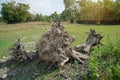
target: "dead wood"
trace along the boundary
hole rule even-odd
[[[99,45],[103,45],[101,42],[101,41],[103,37],[101,34],[96,33],[96,31],[94,29],[90,29],[90,32],[88,37],[85,43],[81,45],[82,44],[75,46],[75,49],[80,52],[90,52],[93,46],[98,46],[99,48]]]
[[[27,60],[27,54],[22,43],[21,39],[17,39],[19,40],[14,44],[13,48],[9,49],[11,50],[10,54],[14,57],[14,59],[19,61],[23,61]]]
[[[43,34],[40,40],[37,44],[37,51],[39,55],[39,58],[44,61],[49,62],[49,61],[54,63],[58,63],[58,66],[62,66],[67,62],[68,62],[70,58],[73,58],[77,60],[81,63],[83,63],[83,60],[82,62],[81,58],[84,59],[88,59],[84,56],[81,56],[81,53],[73,51],[69,46],[75,39],[75,37],[69,35],[62,25],[61,26],[60,22],[56,22],[52,25],[51,29],[50,29]]]
[[[19,40],[14,44],[13,48],[10,49],[11,52],[9,53],[13,56],[12,59],[14,60],[22,62],[30,59],[31,60],[32,60],[38,57],[38,54],[35,52],[29,52],[24,49],[24,45],[22,43],[21,39],[17,39]]]

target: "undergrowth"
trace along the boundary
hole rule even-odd
[[[118,40],[117,40],[113,42],[107,42],[109,43],[100,48],[96,49],[95,50],[91,52],[90,57],[88,69],[82,74],[81,75],[83,79],[84,80],[120,80],[120,39]]]

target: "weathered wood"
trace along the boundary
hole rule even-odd
[[[90,29],[90,32],[88,37],[85,43],[81,45],[82,44],[75,46],[75,49],[80,52],[90,52],[93,46],[98,46],[99,48],[99,45],[103,45],[101,42],[101,41],[103,37],[103,35],[102,37],[99,33],[98,35],[94,29]]]
[[[13,48],[9,49],[11,50],[11,53],[10,53],[14,58],[14,59],[19,61],[23,61],[27,60],[27,54],[22,43],[21,39],[17,39],[19,40],[14,44]]]
[[[27,51],[24,49],[24,45],[22,43],[21,39],[17,39],[19,40],[14,44],[13,48],[10,49],[11,52],[10,53],[13,57],[12,58],[13,60],[20,61],[25,61],[29,59],[32,60],[38,57],[38,53],[37,55],[36,51],[32,52]]]
[[[74,50],[73,49],[73,54],[77,55],[80,59],[84,60],[90,58],[88,56],[83,54],[83,53],[78,52]]]
[[[60,22],[56,22],[52,25],[51,29],[50,29],[43,34],[40,40],[37,44],[37,51],[39,55],[39,58],[44,61],[49,62],[49,61],[54,63],[58,63],[58,66],[62,66],[67,62],[68,62],[70,58],[73,58],[77,60],[81,63],[83,63],[83,60],[80,59],[87,59],[87,57],[82,55],[83,54],[73,51],[70,47],[69,49],[69,45],[75,40],[75,37],[69,35],[62,25],[61,26]]]

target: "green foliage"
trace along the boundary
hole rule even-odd
[[[37,13],[35,16],[34,22],[35,21],[41,21],[39,22],[43,21],[50,22],[51,18],[50,16],[39,14]]]
[[[37,13],[35,16],[35,17],[34,21],[43,21],[50,22],[52,17],[50,16],[54,16],[55,20],[58,20],[56,21],[61,20],[61,18],[60,14],[59,14],[56,12],[55,12],[49,16],[40,14]]]
[[[64,16],[69,16],[67,17],[66,18],[70,20],[71,23],[73,23],[73,19],[75,18],[75,13],[76,7],[75,0],[64,0],[65,8],[65,10],[63,12]],[[67,14],[68,15],[66,15],[66,14]]]
[[[74,19],[74,21],[77,17],[77,20],[96,20],[101,21],[99,20],[110,21],[108,20],[117,21],[115,20],[119,21],[120,19],[120,15],[119,17],[120,11],[120,0],[99,0],[96,2],[95,2],[92,0],[75,0],[77,1],[73,0],[64,0],[65,8],[66,13],[70,15],[67,15],[71,18],[69,19]],[[66,11],[67,10],[69,11]]]
[[[2,8],[1,13],[3,17],[3,20],[8,23],[14,23],[21,22],[25,22],[27,19],[29,12],[28,13],[29,5],[21,3],[15,3],[13,0],[12,2],[2,3]]]
[[[111,16],[110,17],[114,20],[120,20],[120,15],[119,17],[120,13],[120,0],[116,0],[114,4],[113,5],[113,11],[111,12]]]
[[[43,21],[43,16],[42,15],[37,13],[35,16],[35,21]]]
[[[43,17],[43,21],[51,22],[49,21],[51,21],[51,17],[46,15],[44,16]]]
[[[29,21],[34,21],[35,20],[35,16],[33,14],[29,13],[27,15],[27,20],[26,18],[27,23]]]
[[[69,10],[67,10],[65,9],[61,14],[60,18],[61,18],[62,21],[69,21],[70,19],[70,17]]]
[[[75,0],[64,0],[65,8],[69,8],[70,6],[74,4]]]
[[[51,14],[51,16],[55,16],[54,17],[57,21],[60,20],[60,16],[57,12],[53,12],[55,13]]]
[[[0,18],[0,22],[2,22],[3,21],[1,16]]]
[[[106,45],[105,45],[101,48],[100,49],[96,49],[96,50],[92,52],[90,59],[88,71],[90,74],[89,73],[89,78],[91,78],[93,80],[99,79],[106,80],[119,80],[120,78],[120,61],[119,63],[120,59],[120,39],[114,42],[115,43],[110,42]]]

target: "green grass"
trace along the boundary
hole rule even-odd
[[[120,39],[117,39],[114,43],[112,42],[108,44],[107,44],[102,47],[98,49],[95,49],[90,56],[89,66],[88,69],[87,73],[91,73],[89,75],[85,74],[88,76],[84,78],[87,80],[90,80],[88,79],[95,80],[119,80],[120,78],[120,61],[119,63],[120,59]]]
[[[72,24],[68,25],[65,25],[67,30],[71,35],[76,36],[76,41],[72,44],[75,45],[76,45],[80,43],[84,43],[86,39],[88,36],[87,32],[89,32],[90,28],[97,30],[95,31],[99,33],[100,33],[104,36],[103,40],[103,44],[104,42],[105,44],[109,41],[107,40],[112,40],[112,41],[116,40],[116,36],[118,36],[119,35],[120,37],[120,30],[119,32],[120,28],[120,25],[91,25],[79,24],[75,24],[71,25]]]
[[[44,26],[39,26],[38,23],[24,23],[20,24],[11,24],[9,25],[5,24],[1,24],[0,27],[0,55],[1,53],[0,58],[4,56],[2,55],[3,53],[5,57],[8,53],[8,49],[15,43],[18,38],[21,38],[25,44],[28,42],[33,42],[31,41],[37,42],[37,39],[38,41],[40,37],[47,28],[48,30],[48,27]],[[31,46],[34,47],[36,46]],[[27,46],[26,48],[28,49]],[[43,28],[44,27],[46,28]]]
[[[104,45],[103,47],[100,48],[98,52],[98,50],[96,47],[94,52],[91,52],[95,54],[93,55],[91,55],[90,61],[90,65],[89,69],[95,69],[92,71],[96,74],[94,75],[93,73],[91,78],[96,78],[96,76],[100,76],[99,74],[103,72],[95,72],[98,70],[94,70],[99,68],[101,69],[106,67],[102,66],[100,66],[97,64],[104,65],[100,63],[98,63],[103,61],[101,57],[100,56],[104,55],[101,53],[105,53],[105,55],[113,55],[114,52],[113,48],[114,50],[114,46],[108,45],[111,47],[104,46],[113,42],[112,43],[116,44],[117,41],[120,36],[120,25],[94,25],[76,24],[64,24],[65,29],[67,30],[70,35],[75,36],[76,36],[76,41],[71,44],[71,46],[75,46],[75,45],[84,43],[85,42],[88,35],[87,32],[89,32],[90,28],[94,29],[99,33],[100,33],[105,36],[104,37],[102,41]],[[40,25],[41,23],[36,22],[32,22],[30,23],[13,24],[9,24],[9,25],[1,23],[0,26],[0,58],[2,59],[3,56],[9,56],[9,52],[8,49],[15,43],[18,38],[22,38],[24,45],[25,43],[25,48],[28,50],[34,50],[36,42],[40,39],[41,35],[48,29],[49,29],[49,25]],[[49,73],[44,70],[42,66],[43,65],[39,65],[37,66],[40,72],[41,72],[39,77],[38,75],[37,78],[34,80],[52,80],[59,71],[63,70],[65,69],[58,69],[53,71]],[[76,68],[74,64],[73,66],[75,68],[71,68],[72,73],[68,70],[69,72],[67,73],[71,79],[74,79],[76,72]],[[20,80],[23,79],[23,75],[25,74],[23,74],[14,79],[20,78]],[[112,62],[109,64],[109,61],[108,63],[108,67],[110,67],[110,65]],[[28,45],[29,43],[33,43],[32,45]],[[35,68],[37,67],[33,68],[33,71],[37,69]],[[32,73],[28,73],[28,75],[32,75]],[[59,80],[65,80],[60,78]],[[113,51],[112,53],[108,53],[112,51],[111,50]],[[120,68],[119,66],[116,71]],[[64,70],[67,72],[67,69]],[[100,58],[98,59],[97,59],[98,57]],[[109,69],[111,70],[112,69],[108,68]],[[59,79],[54,79],[57,80]],[[106,50],[107,48],[107,52]],[[113,61],[115,60],[111,60]],[[74,72],[75,74],[73,74]],[[27,77],[27,74],[26,75]]]

